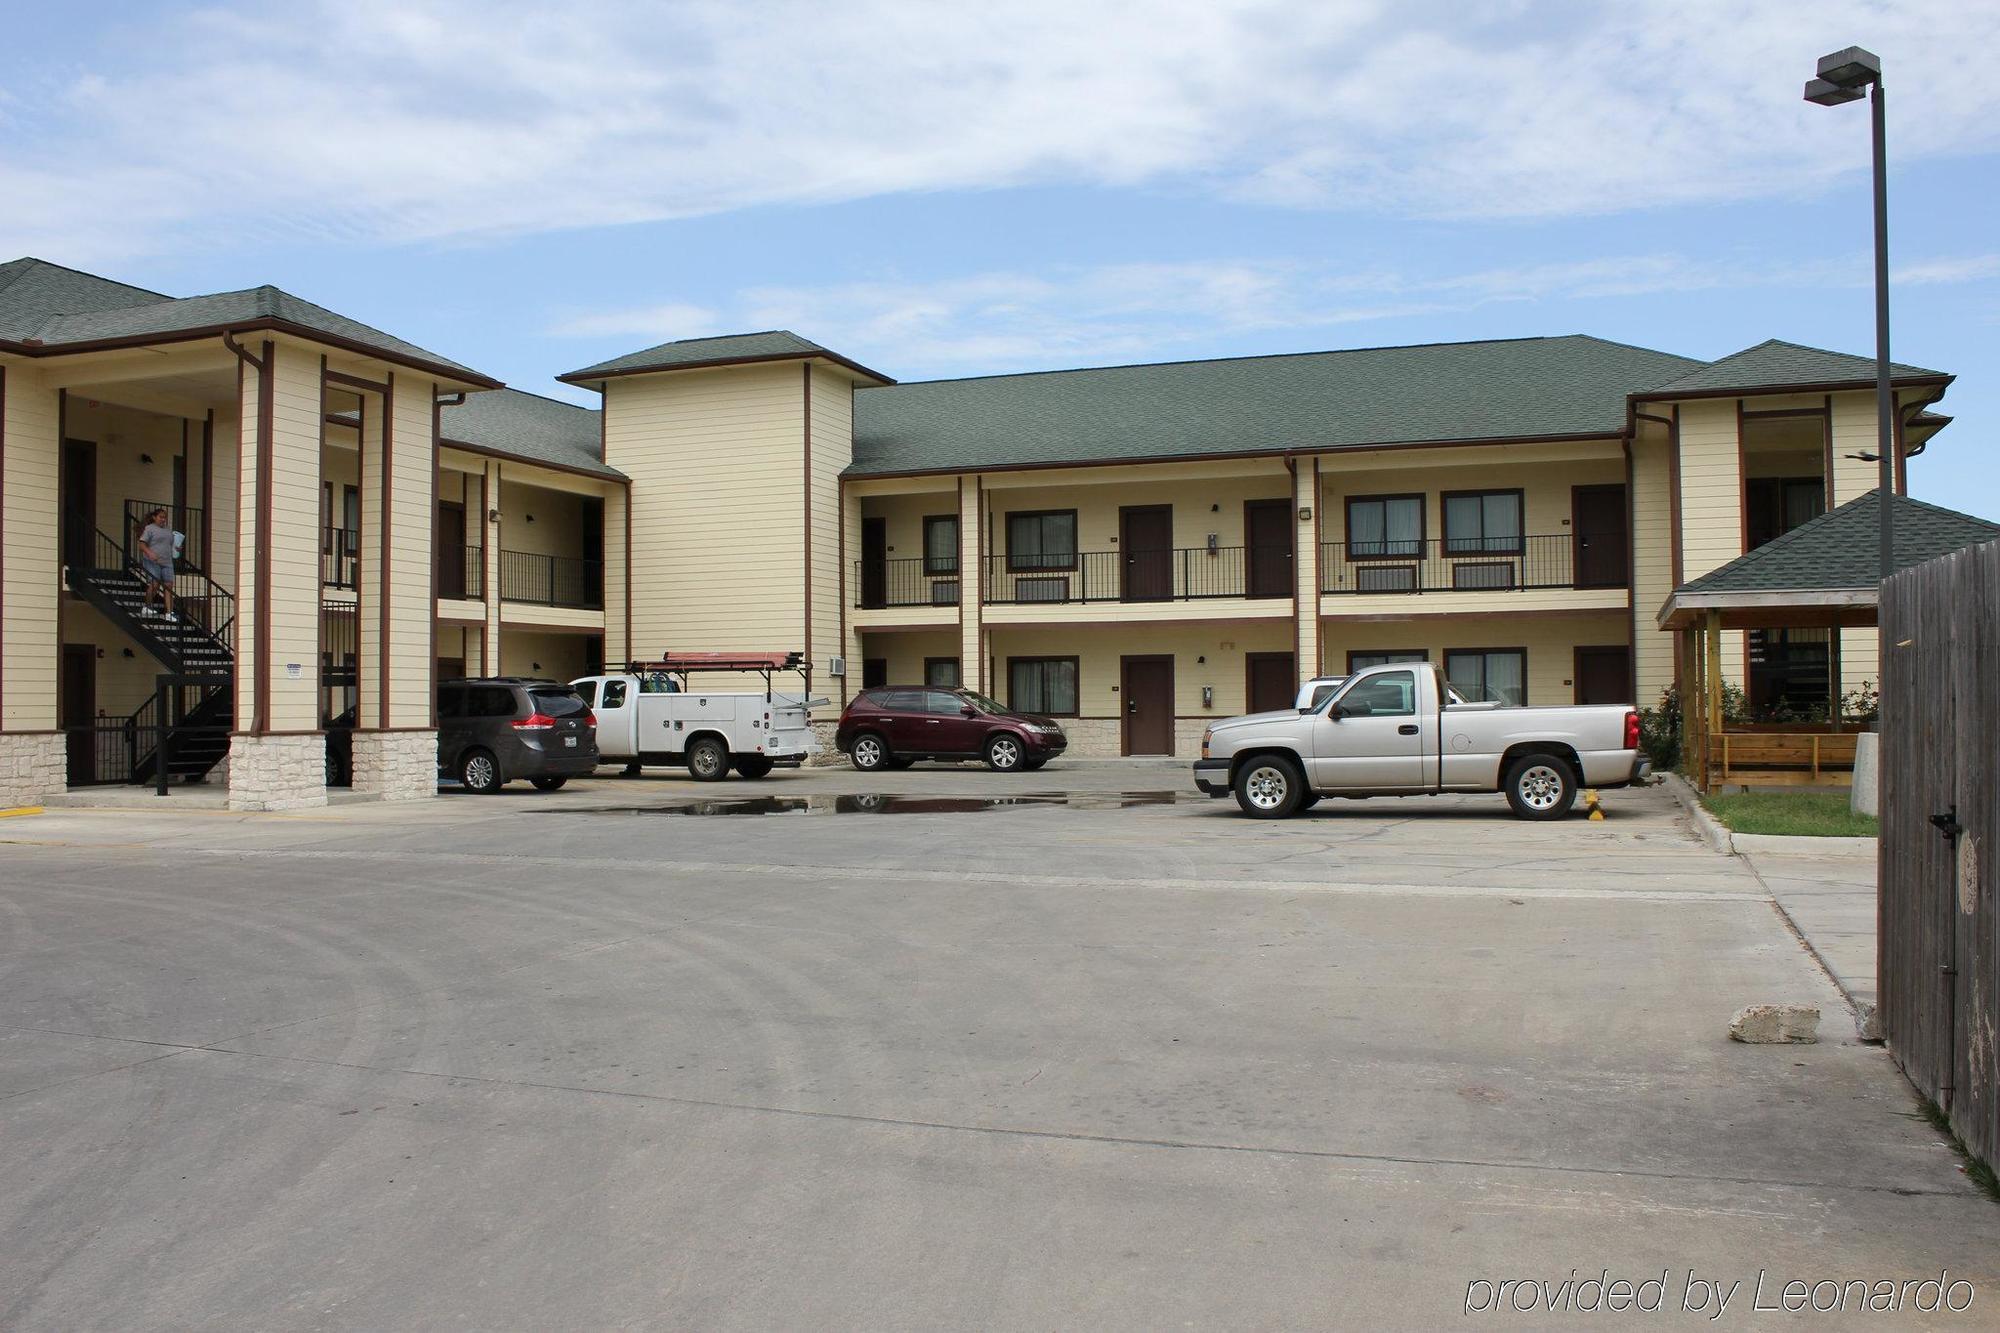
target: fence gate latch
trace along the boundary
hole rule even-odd
[[[1953,803],[1945,813],[1935,813],[1929,816],[1929,821],[1947,840],[1955,845],[1960,836],[1964,831],[1964,827],[1957,818],[1956,807]]]

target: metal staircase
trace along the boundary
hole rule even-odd
[[[176,617],[145,613],[145,578],[134,552],[100,530],[95,533],[90,561],[66,565],[66,586],[157,660],[175,681],[164,685],[123,724],[129,741],[131,781],[154,782],[158,777],[156,760],[162,736],[168,753],[167,776],[189,782],[205,776],[226,753],[233,716],[233,597],[196,568],[179,566],[174,583]]]

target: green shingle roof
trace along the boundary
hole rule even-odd
[[[38,330],[53,317],[82,312],[99,312],[169,301],[167,296],[32,258],[23,258],[0,264],[0,341],[20,341],[35,336]]]
[[[467,394],[464,404],[443,408],[441,420],[442,438],[520,458],[622,481],[624,474],[602,462],[599,411],[512,389]]]
[[[1880,571],[1878,538],[1880,491],[1870,491],[1683,585],[1676,593],[1825,592],[1874,589],[1878,584]],[[1902,496],[1894,497],[1894,552],[1896,569],[1908,568],[1968,546],[2000,539],[2000,525]]]
[[[380,354],[390,359],[479,384],[498,383],[459,363],[272,286],[187,298],[169,298],[30,259],[12,261],[0,271],[13,270],[13,279],[0,285],[0,338],[35,349],[83,348],[105,342],[168,336],[208,329],[288,326]]]
[[[752,333],[680,340],[657,345],[558,376],[565,382],[579,382],[630,374],[797,358],[821,358],[841,364],[884,383],[893,382],[820,345],[784,329]]]
[[[1620,435],[1626,427],[1627,398],[1699,368],[1697,360],[1580,335],[1570,336],[1437,344],[1020,374],[859,389],[854,396],[854,475],[1346,448],[1386,444]]]
[[[1853,383],[1872,384],[1876,376],[1874,359],[1772,339],[1699,367],[1656,388],[1649,396],[1661,398],[1783,388],[1787,386],[1816,386]],[[1942,372],[1891,362],[1893,379],[1945,379]]]

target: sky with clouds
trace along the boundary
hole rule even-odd
[[[342,0],[180,5],[103,0],[9,12],[0,72],[0,257],[31,254],[180,295],[272,282],[532,390],[572,396],[552,375],[665,338],[786,326],[899,378],[1382,344],[1582,332],[1710,358],[1774,336],[1862,353],[1872,351],[1866,110],[1808,106],[1798,92],[1820,53],[1858,42],[1883,56],[1889,92],[1896,357],[1960,376],[1942,407],[1958,418],[1911,473],[1917,495],[2000,519],[2000,76],[2000,0],[1621,0],[1621,4],[1427,0],[1096,0],[1092,3],[621,3],[616,0]]]

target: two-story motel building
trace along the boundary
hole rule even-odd
[[[439,675],[528,674],[559,678],[672,649],[805,650],[829,699],[881,682],[958,683],[1067,721],[1073,753],[1189,755],[1209,720],[1288,702],[1300,679],[1405,655],[1437,659],[1465,693],[1528,703],[1656,701],[1677,677],[1672,636],[1652,629],[1652,614],[1673,588],[1875,485],[1872,361],[1775,341],[1711,362],[1580,336],[1436,344],[903,383],[786,331],[670,342],[561,376],[600,395],[597,411],[507,389],[477,371],[273,288],[177,299],[27,258],[0,269],[0,806],[37,800],[75,784],[150,779],[160,710],[190,726],[169,771],[221,774],[238,809],[324,802],[327,724],[353,727],[352,787],[390,799],[430,794]],[[1723,649],[1753,705],[1814,706],[1875,676],[1874,630],[1731,632]],[[163,504],[186,537],[178,623],[140,615],[132,561],[139,521]],[[1927,411],[1951,377],[1898,366],[1897,475],[1948,419]]]

